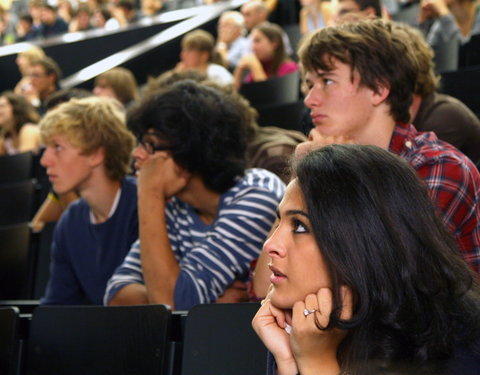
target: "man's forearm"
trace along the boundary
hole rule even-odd
[[[145,285],[140,284],[136,283],[132,283],[120,289],[111,299],[108,303],[109,306],[139,305],[148,304],[148,299]]]
[[[165,201],[156,197],[150,197],[147,199],[139,199],[140,239],[141,258],[142,268],[149,303],[155,303],[168,304],[174,310],[174,292],[175,286],[180,270],[179,266],[172,250],[168,236],[165,212]]]

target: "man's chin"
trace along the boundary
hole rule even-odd
[[[296,158],[301,159],[304,157],[314,149],[314,146],[312,142],[311,141],[308,141],[300,143],[296,146],[294,154]]]

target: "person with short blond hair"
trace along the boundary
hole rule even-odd
[[[127,107],[137,100],[139,99],[138,86],[135,77],[131,71],[122,67],[116,67],[105,72],[96,77],[95,82],[95,86],[93,91],[94,95],[112,97],[120,101],[123,105]]]
[[[131,244],[138,236],[137,200],[135,178],[126,176],[130,170],[130,154],[134,145],[134,136],[126,129],[124,113],[116,99],[91,97],[80,99],[74,99],[60,105],[49,112],[40,123],[41,138],[46,147],[41,160],[54,190],[59,196],[76,191],[81,198],[69,206],[56,225],[52,247],[50,278],[44,295],[41,304],[80,304],[84,303],[101,304],[107,281],[123,260],[129,249]]]
[[[174,69],[178,71],[191,70],[195,70],[206,73],[209,79],[224,85],[233,83],[233,76],[225,67],[221,65],[221,59],[214,49],[215,45],[215,40],[212,34],[203,30],[198,29],[188,33],[182,38],[181,47],[180,61]]]

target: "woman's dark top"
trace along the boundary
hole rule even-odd
[[[480,375],[480,337],[473,344],[467,347],[459,347],[455,350],[454,357],[449,361],[447,375]],[[276,375],[276,365],[275,360],[272,354],[268,352],[267,363],[267,368],[266,375]]]

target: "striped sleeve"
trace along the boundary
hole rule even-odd
[[[110,301],[118,291],[127,285],[135,283],[144,284],[141,266],[139,240],[137,240],[133,245],[122,264],[116,269],[113,275],[108,282],[104,298],[104,305],[108,305]]]
[[[249,186],[242,188],[235,192],[231,200],[221,208],[214,224],[204,236],[202,240],[195,243],[193,248],[180,260],[181,270],[175,289],[174,302],[177,309],[188,309],[195,304],[214,302],[235,279],[247,277],[250,262],[258,257],[264,242],[275,220],[277,206],[284,192],[284,184],[275,176],[268,174],[258,186]]]

